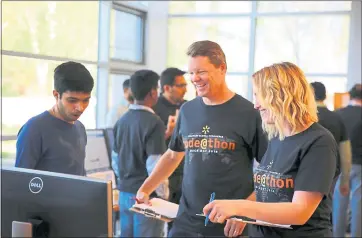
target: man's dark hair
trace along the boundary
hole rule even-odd
[[[90,73],[85,66],[79,63],[70,61],[61,64],[56,67],[54,71],[54,89],[59,92],[61,98],[63,93],[67,91],[74,92],[78,92],[91,93],[94,86],[94,82],[93,78]]]
[[[227,67],[226,61],[226,58],[224,53],[220,45],[215,42],[205,40],[203,41],[198,41],[191,44],[188,49],[186,55],[192,57],[201,56],[208,57],[209,61],[218,69],[223,62]]]
[[[311,83],[311,85],[313,87],[315,98],[315,100],[320,101],[324,101],[326,98],[326,89],[324,84],[320,82],[315,82]]]
[[[172,68],[168,68],[161,73],[160,80],[161,91],[163,92],[163,86],[167,85],[171,86],[174,85],[175,81],[175,78],[178,76],[182,76],[187,72],[180,70],[181,69],[170,67]]]
[[[349,92],[350,98],[351,99],[357,99],[362,100],[362,84],[355,84]]]
[[[157,89],[158,85],[159,75],[155,72],[151,70],[140,70],[138,71],[137,71],[131,76],[130,81],[130,87],[132,94],[135,99],[140,101],[144,100],[148,93],[150,93],[152,89]]]
[[[123,90],[130,88],[130,79],[126,79],[123,83]]]

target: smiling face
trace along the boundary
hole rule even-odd
[[[275,123],[273,115],[270,109],[269,109],[263,104],[261,99],[262,97],[258,91],[255,84],[253,86],[254,104],[254,108],[258,110],[260,113],[263,123],[268,124],[273,124]]]
[[[197,91],[197,95],[203,97],[210,97],[217,94],[218,90],[225,82],[225,78],[226,68],[225,64],[221,64],[218,68],[213,65],[210,61],[208,57],[202,56],[198,56],[194,57],[189,57],[189,65],[188,67],[192,82],[195,86]]]
[[[77,120],[83,113],[88,106],[90,101],[91,95],[90,93],[78,92],[74,92],[68,91],[64,92],[60,97],[60,94],[55,90],[54,89],[53,94],[56,99],[56,102],[59,113],[63,120],[69,122],[73,122]]]

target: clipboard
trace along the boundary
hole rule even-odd
[[[180,205],[158,198],[154,198],[150,200],[151,206],[146,204],[134,204],[129,210],[139,213],[147,217],[153,218],[164,221],[165,222],[170,222],[174,220],[176,218],[179,206]]]
[[[259,220],[247,219],[245,219],[237,217],[232,217],[234,218],[228,218],[230,219],[238,221],[245,223],[256,225],[265,226],[281,228],[286,229],[294,229],[290,226],[292,225],[285,225],[270,223]],[[205,217],[205,215],[203,214],[196,214],[197,216],[201,216]]]

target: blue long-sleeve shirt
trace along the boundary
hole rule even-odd
[[[24,168],[62,173],[78,175],[85,175],[84,163],[85,159],[85,150],[87,139],[84,125],[79,121],[77,121],[73,124],[68,123],[53,116],[47,111],[46,111],[27,121],[19,131],[16,147],[16,161],[15,166]]]

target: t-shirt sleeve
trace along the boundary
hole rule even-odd
[[[150,132],[147,136],[145,141],[146,143],[146,152],[147,156],[156,155],[161,155],[166,151],[165,138],[165,127],[160,119],[159,118]]]
[[[268,141],[266,133],[263,131],[262,127],[262,123],[261,118],[259,113],[256,113],[255,132],[254,137],[252,141],[252,150],[253,156],[256,160],[256,161],[260,163],[263,156],[268,146]]]
[[[38,127],[32,123],[28,123],[23,126],[19,131],[17,140],[16,145],[16,158],[15,167],[34,169],[41,158],[41,154],[42,142],[41,135]]]
[[[339,121],[341,133],[340,143],[341,142],[349,140],[348,135],[348,133],[346,127],[341,118],[339,118]]]
[[[169,143],[169,149],[176,152],[181,152],[185,151],[185,150],[181,133],[181,129],[182,115],[183,107],[181,107],[178,118]]]
[[[338,153],[337,150],[337,146],[333,138],[325,135],[326,136],[322,136],[314,142],[302,157],[300,163],[298,171],[295,180],[295,191],[302,191],[319,192],[325,195],[329,194],[333,181],[336,174]]]

